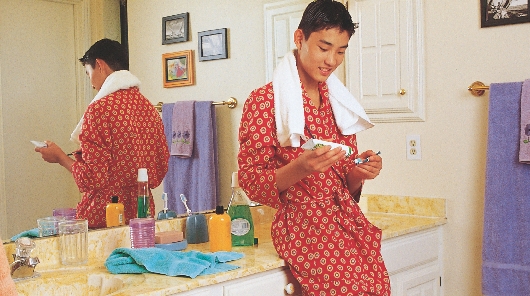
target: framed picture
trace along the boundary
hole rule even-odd
[[[162,44],[168,44],[180,42],[188,41],[188,30],[189,26],[188,21],[188,13],[184,13],[171,16],[163,17],[162,22]]]
[[[529,11],[529,0],[481,0],[481,27],[487,27],[519,23],[530,22]]]
[[[194,83],[194,69],[193,50],[186,50],[184,51],[162,54],[163,72],[163,86],[166,88],[182,86],[193,85]]]
[[[198,41],[199,61],[206,61],[211,60],[224,59],[228,58],[227,41],[227,29],[225,28],[220,29],[205,31],[198,33]]]

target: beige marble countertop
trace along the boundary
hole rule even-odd
[[[16,284],[19,295],[167,295],[232,280],[285,266],[285,262],[277,255],[270,241],[270,223],[275,210],[265,207],[255,207],[253,211],[253,219],[256,226],[255,233],[259,240],[259,245],[252,247],[234,247],[232,251],[244,253],[244,258],[229,263],[241,267],[235,270],[211,275],[199,276],[194,279],[183,277],[171,277],[152,273],[140,274],[110,274],[102,264],[116,247],[130,247],[127,227],[120,227],[89,233],[89,262],[86,266],[72,267],[61,266],[58,260],[58,252],[51,250],[58,250],[57,238],[49,238],[36,241],[37,247],[31,256],[38,256],[41,262],[37,267],[40,277],[21,281]],[[375,225],[383,230],[383,240],[446,224],[444,199],[386,196],[365,196],[368,201],[366,216]],[[182,218],[157,222],[157,232],[184,228]],[[188,245],[187,250],[209,251],[209,243]],[[7,253],[11,254],[14,248],[13,244],[5,245]]]

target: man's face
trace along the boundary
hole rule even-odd
[[[106,77],[103,72],[100,65],[99,60],[96,60],[95,67],[94,69],[90,64],[85,64],[85,69],[86,73],[89,77],[93,88],[99,91],[104,82],[106,78]]]
[[[335,27],[331,29],[325,29],[311,33],[307,40],[304,39],[301,31],[302,36],[297,44],[299,60],[300,65],[298,65],[300,77],[304,84],[311,84],[325,81],[338,66],[343,62],[350,37],[347,31],[341,31]]]

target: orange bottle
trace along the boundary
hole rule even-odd
[[[224,212],[223,206],[217,206],[216,208],[215,215],[211,215],[209,219],[209,223],[208,227],[209,233],[209,243],[211,252],[222,251],[231,251],[232,244],[231,237],[231,218],[228,214]]]
[[[112,196],[111,200],[112,202],[107,205],[106,208],[106,226],[108,227],[119,226],[123,226],[125,223],[124,210],[124,206],[123,204],[118,202],[118,196]]]

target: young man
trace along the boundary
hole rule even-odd
[[[330,141],[351,147],[355,156],[357,149],[355,133],[372,126],[363,109],[343,85],[332,73],[342,63],[349,40],[354,32],[354,25],[348,12],[343,4],[330,0],[316,0],[309,4],[294,35],[296,50],[287,54],[285,58],[276,68],[272,82],[252,92],[245,103],[239,134],[240,149],[238,157],[240,185],[253,200],[279,209],[272,224],[271,234],[276,251],[288,264],[292,273],[301,284],[304,295],[390,295],[390,280],[380,252],[381,230],[371,224],[365,217],[357,204],[364,180],[376,178],[382,168],[382,158],[372,151],[366,151],[357,156],[369,161],[356,166],[353,157],[345,157],[345,152],[340,148],[331,149],[327,146],[311,150],[304,150],[300,146],[311,138]]]
[[[71,140],[79,144],[81,148],[74,152],[75,160],[66,155],[61,148],[51,141],[46,141],[47,147],[34,149],[42,154],[44,160],[51,163],[58,163],[71,172],[78,187],[83,194],[82,200],[77,207],[77,218],[88,219],[89,228],[106,228],[105,207],[114,195],[118,196],[120,202],[124,204],[126,224],[137,215],[137,173],[139,168],[148,168],[149,188],[155,188],[161,183],[167,171],[169,155],[161,119],[151,102],[140,93],[138,79],[128,71],[127,51],[116,41],[102,39],[94,44],[80,60],[84,67],[94,89],[99,91],[88,107],[71,136]],[[154,213],[154,202],[150,202],[151,217]]]

